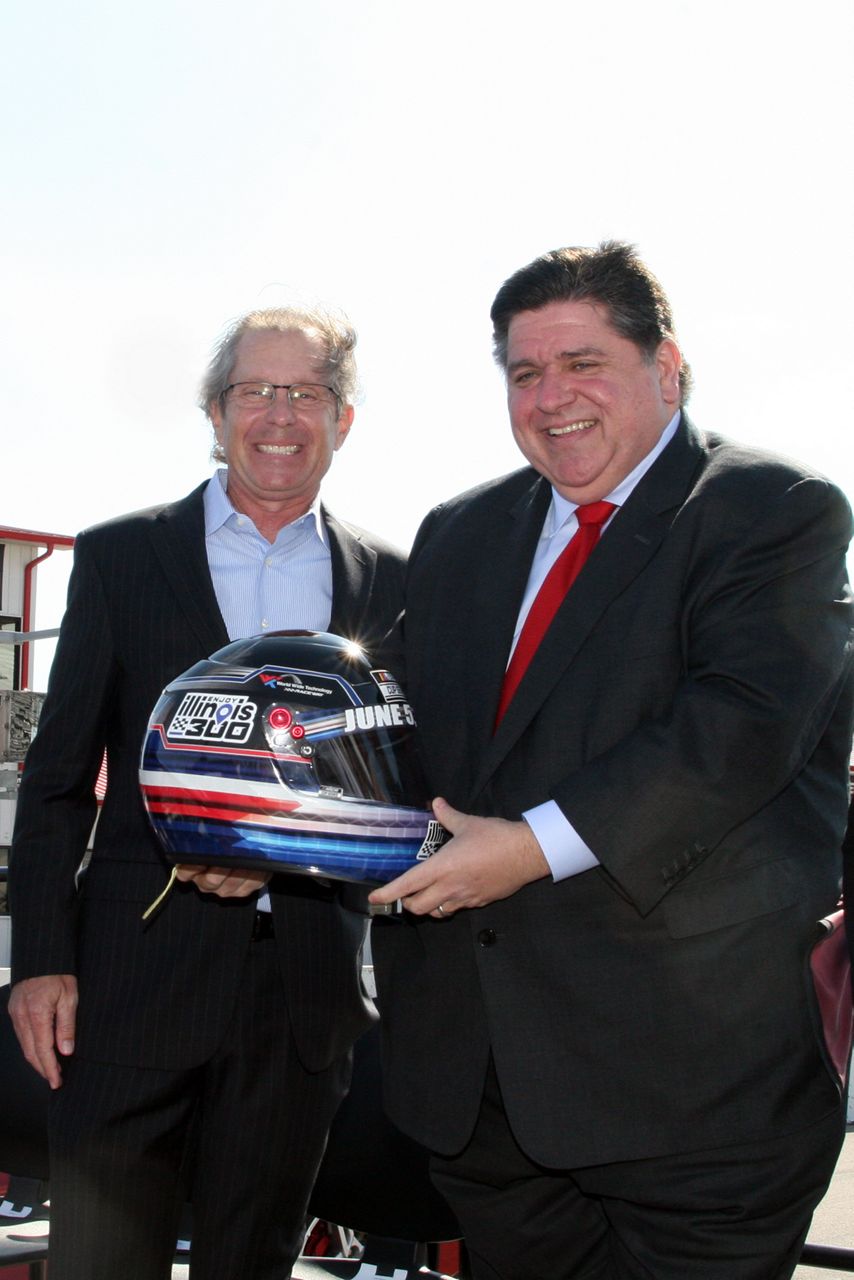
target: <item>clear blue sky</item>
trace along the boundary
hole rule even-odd
[[[489,346],[488,304],[510,271],[548,248],[614,236],[635,242],[672,296],[682,344],[697,377],[691,409],[697,423],[804,458],[854,492],[852,333],[854,190],[851,81],[854,23],[849,0],[822,0],[797,8],[750,0],[564,3],[439,0],[426,7],[385,0],[221,3],[156,0],[136,7],[86,1],[25,7],[20,1],[3,18],[2,118],[4,127],[3,292],[4,523],[68,533],[122,511],[180,496],[208,474],[209,427],[193,403],[199,375],[215,336],[240,311],[305,295],[342,305],[358,327],[363,396],[353,431],[326,481],[325,496],[336,511],[407,546],[424,511],[445,496],[518,465]],[[60,582],[47,566],[41,577],[39,626],[58,622]]]

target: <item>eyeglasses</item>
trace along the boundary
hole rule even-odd
[[[330,387],[318,384],[272,384],[268,382],[247,381],[231,384],[222,391],[222,398],[232,391],[232,401],[242,408],[247,409],[267,408],[275,402],[277,391],[284,390],[291,406],[297,410],[310,411],[330,403],[339,404],[339,398],[336,392]]]

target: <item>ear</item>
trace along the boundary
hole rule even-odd
[[[223,417],[219,397],[216,397],[209,402],[208,409],[208,415],[213,427],[215,436],[220,445],[223,441],[221,436]]]
[[[681,390],[679,382],[679,375],[682,364],[682,358],[678,347],[671,339],[665,339],[660,345],[656,354],[655,361],[662,398],[666,404],[678,406],[681,400]]]
[[[334,446],[335,452],[340,448],[349,433],[354,416],[354,407],[348,404],[344,406],[337,423],[337,432]]]

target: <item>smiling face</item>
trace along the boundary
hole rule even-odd
[[[676,344],[665,339],[651,359],[612,327],[606,308],[588,301],[553,302],[539,309],[517,313],[509,324],[507,355],[508,402],[514,439],[529,462],[568,500],[581,505],[601,500],[652,450],[680,403],[679,372],[681,360]]]
[[[227,493],[236,509],[250,516],[265,537],[306,513],[316,496],[336,450],[340,448],[349,431],[354,411],[348,404],[339,412],[338,401],[318,403],[309,408],[291,406],[286,391],[279,390],[272,404],[249,408],[239,406],[230,393],[210,404],[210,417],[228,465]],[[229,382],[264,381],[281,385],[300,383],[328,383],[324,343],[318,335],[301,331],[249,330],[240,338]]]

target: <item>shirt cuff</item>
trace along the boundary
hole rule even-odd
[[[564,815],[555,801],[550,800],[523,813],[522,817],[526,821],[538,842],[549,865],[554,880],[559,881],[600,865],[599,860],[579,836]]]

